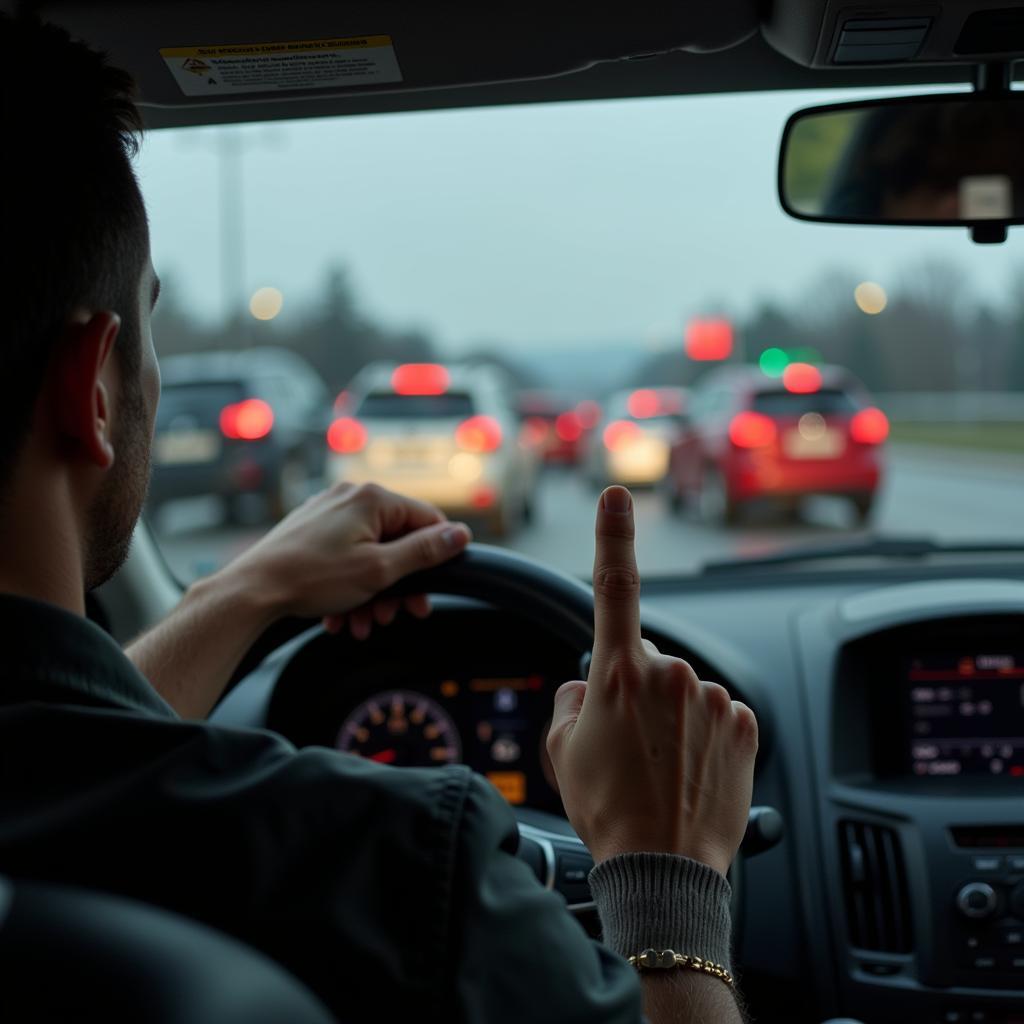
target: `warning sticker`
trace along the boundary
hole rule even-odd
[[[207,97],[225,93],[250,93],[271,91],[328,88],[399,82],[402,78],[390,35],[377,35],[275,43],[240,44],[163,48],[159,52],[185,95]]]

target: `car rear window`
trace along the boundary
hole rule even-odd
[[[232,381],[207,381],[201,382],[165,383],[162,389],[156,424],[162,427],[172,425],[174,420],[186,416],[192,417],[199,423],[215,422],[224,407],[244,397],[241,383]]]
[[[475,414],[474,404],[469,394],[450,392],[440,395],[401,395],[389,392],[367,394],[358,407],[355,414],[358,418],[377,419],[444,419],[465,418]]]
[[[779,390],[765,391],[754,394],[752,406],[754,411],[770,416],[781,417],[798,417],[810,412],[814,412],[825,415],[851,413],[859,409],[859,405],[849,392],[838,389],[823,389],[813,393],[800,394]]]

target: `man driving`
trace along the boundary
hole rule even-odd
[[[172,615],[124,651],[86,617],[83,594],[114,574],[125,558],[145,496],[160,378],[149,325],[159,286],[150,261],[146,213],[130,162],[141,131],[128,77],[57,28],[1,17],[0,50],[5,160],[0,459],[0,604],[7,640],[0,694],[0,872],[115,892],[191,916],[268,953],[299,977],[344,1020],[590,1021],[740,1021],[730,961],[728,868],[743,835],[750,799],[758,727],[749,709],[640,637],[632,498],[622,487],[609,487],[598,501],[594,571],[595,643],[589,679],[566,682],[557,692],[548,747],[567,815],[596,860],[591,882],[605,941],[594,943],[516,855],[517,829],[511,810],[487,781],[462,766],[400,770],[322,748],[296,749],[270,732],[219,727],[204,722],[242,657],[270,624],[285,616],[319,617],[360,637],[393,621],[400,607],[376,596],[409,573],[441,564],[465,549],[470,531],[430,507],[371,486],[337,486],[309,500],[229,566],[191,586]],[[426,615],[426,597],[406,599],[408,612]]]

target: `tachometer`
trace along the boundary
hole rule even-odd
[[[462,744],[457,728],[448,713],[435,701],[415,691],[391,690],[374,695],[355,708],[342,725],[336,744],[339,750],[355,754],[380,763],[408,766],[432,766],[458,762],[462,759]]]

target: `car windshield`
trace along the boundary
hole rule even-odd
[[[624,482],[636,496],[640,569],[647,577],[695,572],[703,565],[867,538],[914,535],[944,542],[1024,539],[1024,394],[1024,229],[1012,229],[1006,245],[974,245],[963,230],[811,225],[786,218],[775,196],[777,146],[786,117],[801,106],[864,98],[864,91],[822,90],[471,109],[161,131],[148,135],[138,164],[163,291],[153,322],[156,350],[167,368],[188,353],[216,353],[187,374],[166,372],[146,514],[174,573],[186,582],[220,567],[314,490],[341,480],[377,482],[430,502],[472,525],[477,539],[506,546],[574,574],[590,573],[594,504],[603,485]]]

